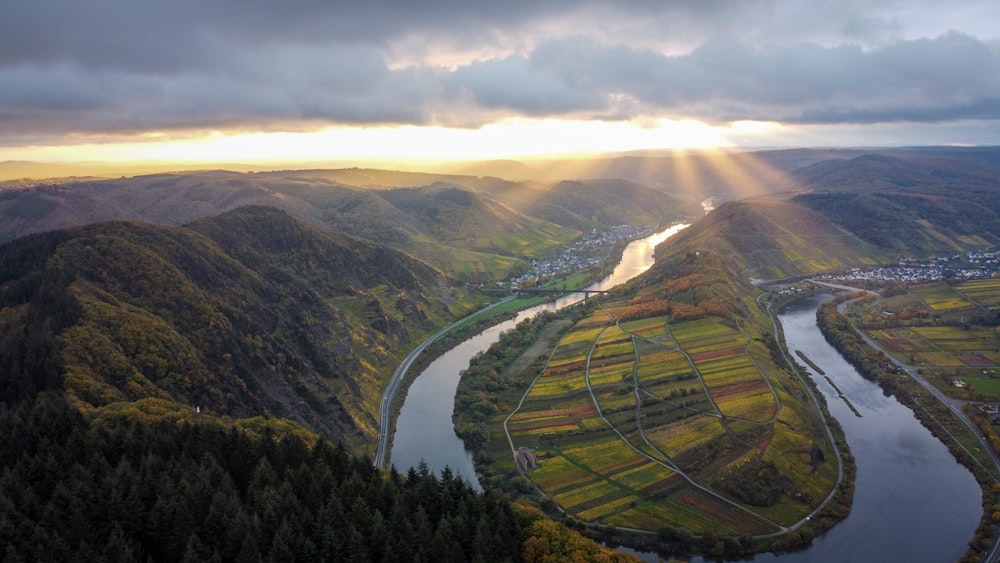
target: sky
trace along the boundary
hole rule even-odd
[[[454,160],[694,147],[862,146],[1000,144],[1000,3],[995,0],[643,0],[600,2],[586,0],[424,1],[254,0],[13,0],[5,2],[0,23],[0,160],[51,161],[255,161],[375,159]]]

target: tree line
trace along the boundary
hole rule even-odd
[[[341,446],[319,438],[310,444],[296,433],[275,434],[266,426],[257,434],[209,419],[199,423],[147,422],[125,417],[89,421],[59,398],[45,398],[0,411],[0,541],[2,562],[47,561],[517,561],[527,534],[511,505],[493,494],[479,493],[447,470],[437,477],[424,466],[385,476],[365,458],[351,455]]]

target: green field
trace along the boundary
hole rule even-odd
[[[1000,378],[995,377],[975,376],[964,376],[963,379],[967,381],[978,392],[985,396],[995,398],[1000,397]]]

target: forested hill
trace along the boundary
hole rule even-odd
[[[513,271],[529,269],[531,260],[545,258],[581,235],[581,230],[602,229],[621,224],[653,226],[689,218],[700,210],[696,202],[631,183],[610,181],[573,184],[571,189],[479,177],[356,169],[283,171],[250,174],[227,171],[203,171],[149,175],[115,179],[61,180],[38,182],[10,182],[0,186],[0,242],[31,233],[111,220],[134,220],[176,226],[248,205],[261,205],[279,208],[307,223],[327,231],[347,233],[412,254],[463,281],[478,283],[507,278]]]
[[[1000,242],[1000,158],[997,151],[970,150],[963,151],[943,151],[939,153],[892,156],[870,154],[847,160],[837,160],[819,163],[798,171],[797,176],[807,192],[794,197],[794,201],[813,209],[868,242],[902,255],[927,256],[989,246]]]
[[[319,561],[518,561],[523,540],[532,536],[531,522],[516,515],[508,503],[487,494],[477,494],[464,482],[449,475],[439,478],[422,469],[386,478],[365,458],[350,457],[343,448],[320,439],[310,444],[294,434],[279,434],[266,425],[260,433],[241,432],[207,419],[184,423],[127,419],[89,421],[59,399],[48,398],[0,413],[0,544],[4,561],[206,562]]]
[[[0,246],[0,401],[11,404],[46,390],[65,392],[72,405],[87,413],[186,418],[196,410],[236,418],[275,416],[295,421],[318,433],[357,446],[370,441],[376,432],[377,407],[384,384],[400,357],[429,332],[461,312],[458,291],[441,272],[405,254],[355,238],[323,232],[272,208],[248,207],[178,228],[137,223],[113,222],[28,236]]]

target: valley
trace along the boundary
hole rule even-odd
[[[399,375],[417,356],[420,369],[452,345],[447,339],[425,350],[435,336],[463,330],[551,298],[547,295],[508,297],[512,290],[580,288],[611,267],[591,260],[622,250],[622,238],[674,222],[693,223],[656,248],[653,265],[634,279],[566,310],[508,322],[512,329],[461,369],[453,426],[471,452],[479,487],[513,506],[552,535],[575,529],[603,540],[671,553],[733,556],[798,548],[826,537],[853,509],[856,456],[821,388],[793,358],[773,317],[784,302],[816,292],[805,279],[822,276],[845,284],[844,275],[957,255],[983,258],[1000,239],[1000,209],[989,177],[1000,177],[995,158],[983,153],[929,149],[866,153],[827,151],[690,157],[701,168],[727,163],[702,190],[685,190],[675,174],[646,187],[638,170],[677,171],[678,160],[660,156],[640,167],[628,157],[603,163],[595,177],[570,180],[522,179],[366,169],[166,173],[132,178],[47,181],[0,190],[5,242],[0,248],[0,353],[4,367],[0,398],[12,418],[57,397],[97,432],[137,425],[213,426],[281,444],[293,435],[311,448],[327,439],[381,467],[389,455],[381,446],[394,424],[393,394],[405,395],[409,380]],[[991,279],[922,281],[884,276],[854,276],[884,297],[847,308],[849,322],[952,399],[991,404],[996,294]],[[999,473],[975,435],[896,373],[868,375],[912,409],[929,413],[926,424],[970,470],[983,490],[983,516],[964,557],[974,561],[996,533],[988,508]],[[40,517],[7,487],[2,497],[33,523]],[[999,444],[985,407],[968,415]],[[700,202],[711,196],[716,207],[703,217]],[[385,474],[396,479],[418,459]],[[411,480],[435,475],[425,464]],[[261,552],[275,550],[273,530]],[[442,482],[460,481],[451,467]],[[18,481],[7,465],[7,485]]]
[[[0,23],[0,563],[437,563],[836,562],[1000,563],[1000,40],[996,0],[804,2],[386,2],[145,2],[46,0],[6,3]]]

